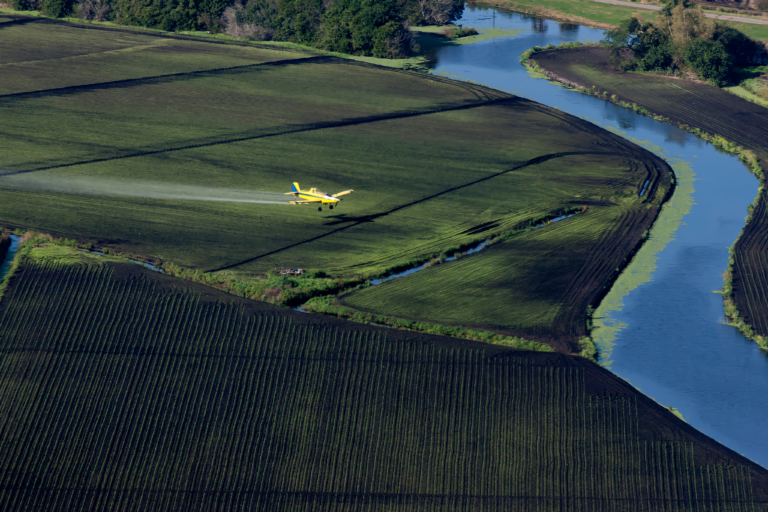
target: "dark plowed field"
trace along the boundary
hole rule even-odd
[[[619,72],[607,66],[608,51],[601,47],[585,47],[573,49],[548,51],[535,54],[535,59],[541,67],[560,80],[614,94],[622,101],[637,103],[651,112],[668,118],[671,122],[699,128],[708,133],[721,136],[755,153],[764,171],[768,170],[768,109],[752,103],[712,86],[694,82]],[[768,192],[764,191],[749,223],[735,246],[735,262],[733,276],[734,299],[746,322],[754,327],[756,334],[768,335],[768,224],[768,212],[766,208]]]
[[[127,264],[55,264],[24,261],[0,309],[0,510],[105,510],[416,511],[761,511],[768,505],[768,472],[689,427],[624,382],[587,360],[560,354],[541,354],[429,336],[416,336],[301,314],[252,301],[238,299]]]

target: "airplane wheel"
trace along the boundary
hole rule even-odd
[[[321,206],[320,208],[319,206],[318,211],[321,212],[322,210]]]
[[[334,208],[333,205],[329,205],[329,209],[332,210]]]

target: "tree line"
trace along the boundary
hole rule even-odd
[[[741,32],[720,22],[707,19],[699,6],[688,0],[670,0],[655,20],[646,21],[638,17],[627,18],[617,29],[607,32],[604,42],[611,48],[610,64],[623,70],[637,70],[654,71],[666,74],[675,74],[692,70],[700,78],[721,86],[730,79],[737,68],[764,64],[768,55],[764,45],[751,39]]]
[[[414,44],[409,27],[413,25],[444,25],[461,18],[464,6],[463,0],[246,0],[188,0],[11,0],[13,8],[19,10],[38,10],[52,17],[73,16],[88,20],[111,21],[120,24],[176,31],[201,30],[254,40],[270,40],[287,41],[343,53],[390,58],[406,57],[414,52]]]

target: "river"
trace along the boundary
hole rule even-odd
[[[763,431],[768,422],[768,355],[731,326],[722,324],[724,315],[721,291],[728,260],[728,250],[743,228],[748,206],[756,196],[758,183],[736,157],[719,153],[713,146],[684,131],[591,96],[572,91],[533,76],[519,63],[520,53],[531,47],[575,41],[600,41],[604,33],[600,30],[481,7],[467,7],[459,24],[478,28],[523,29],[515,35],[468,44],[445,46],[430,50],[432,73],[472,81],[522,96],[591,121],[662,155],[674,167],[679,187],[670,202],[665,206],[647,242],[597,310],[593,338],[599,346],[601,363],[661,404],[677,408],[686,421],[704,433],[759,464],[768,467],[768,438]]]

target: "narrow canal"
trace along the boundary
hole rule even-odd
[[[603,31],[480,7],[467,7],[460,24],[481,29],[495,28],[523,30],[515,35],[462,45],[445,46],[430,50],[433,73],[479,83],[525,97],[596,123],[661,155],[674,166],[679,187],[652,230],[651,238],[624,273],[598,309],[594,338],[599,347],[601,363],[660,403],[677,408],[687,422],[708,435],[759,464],[768,467],[768,438],[763,433],[768,420],[768,355],[732,327],[722,323],[724,315],[721,296],[722,276],[728,264],[728,251],[744,224],[747,208],[756,195],[758,182],[735,157],[719,153],[714,147],[681,130],[605,101],[569,90],[530,75],[518,61],[522,52],[531,47],[575,41],[600,41]]]
[[[21,237],[14,235],[10,235],[11,243],[6,253],[4,258],[0,257],[1,262],[0,267],[0,284],[2,283],[6,275],[9,271],[12,265],[18,249],[21,239]]]

